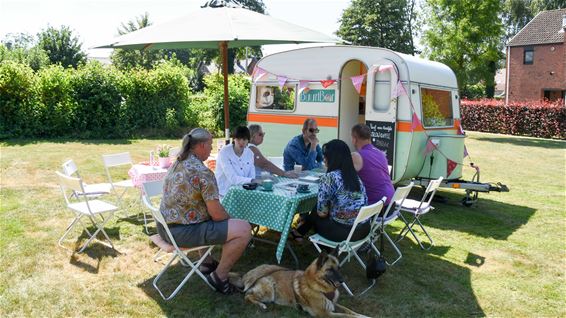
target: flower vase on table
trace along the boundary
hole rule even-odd
[[[171,164],[171,160],[169,156],[170,152],[171,146],[170,146],[166,144],[162,144],[164,145],[160,145],[157,147],[157,151],[159,166],[162,168],[168,168]]]
[[[168,168],[170,166],[171,162],[170,158],[168,157],[158,157],[159,165],[162,168]]]

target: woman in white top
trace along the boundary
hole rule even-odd
[[[253,153],[247,146],[250,139],[250,133],[247,127],[241,126],[236,129],[234,136],[234,140],[232,144],[223,147],[218,154],[216,161],[216,166],[215,175],[219,189],[219,195],[223,197],[231,186],[251,182],[260,182],[260,180],[255,178],[255,174],[254,157]]]
[[[249,126],[250,137],[250,141],[247,147],[254,153],[255,175],[256,178],[261,178],[261,171],[267,171],[273,174],[290,178],[298,178],[298,174],[292,171],[285,171],[281,169],[274,164],[262,155],[261,151],[256,147],[263,143],[263,141],[265,134],[263,131],[261,125],[253,124]]]

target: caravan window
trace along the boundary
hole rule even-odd
[[[258,85],[256,88],[256,109],[261,110],[277,110],[292,111],[295,109],[296,99],[296,85],[292,84],[286,84],[282,89],[277,85]]]
[[[426,88],[421,88],[421,101],[423,116],[423,125],[426,127],[444,127],[453,125],[453,117],[451,95],[450,91]]]

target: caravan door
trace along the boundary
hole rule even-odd
[[[370,127],[372,144],[385,153],[390,167],[395,167],[395,145],[397,114],[397,94],[393,90],[397,90],[398,74],[398,70],[395,64],[389,60],[383,60],[382,62],[373,65],[368,69],[365,115],[366,124]],[[392,176],[394,176],[395,171],[392,171]]]

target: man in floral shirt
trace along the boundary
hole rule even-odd
[[[201,271],[206,275],[209,282],[217,291],[227,294],[234,290],[227,280],[229,271],[242,254],[251,238],[251,226],[246,220],[231,219],[220,203],[217,183],[213,172],[208,169],[203,163],[209,156],[212,149],[212,135],[203,128],[195,128],[183,138],[183,147],[175,164],[170,168],[164,181],[163,197],[160,206],[160,210],[178,246],[183,247],[194,247],[219,244],[223,245],[221,258],[219,262],[210,258],[201,265]],[[170,243],[164,228],[158,223],[157,230],[161,237]]]

